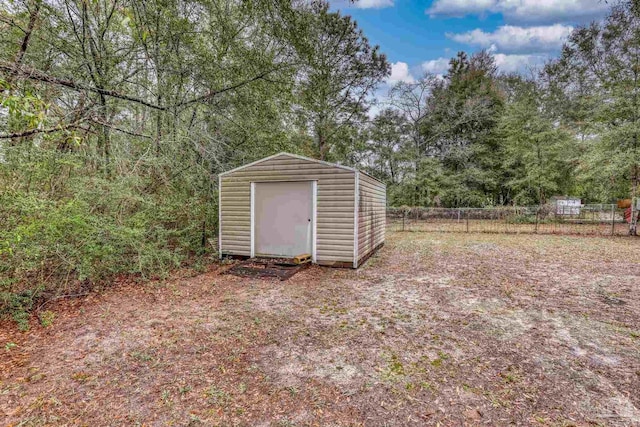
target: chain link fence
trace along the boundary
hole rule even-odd
[[[629,225],[625,220],[624,211],[613,204],[592,204],[577,206],[556,206],[552,205],[521,207],[467,208],[387,208],[387,229],[391,231],[456,232],[471,233],[475,232],[498,233],[559,234],[613,236],[629,236]]]

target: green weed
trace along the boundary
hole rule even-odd
[[[230,395],[223,390],[216,387],[215,385],[211,385],[205,392],[205,394],[209,401],[213,404],[221,405],[225,405],[230,399]]]
[[[39,318],[41,326],[46,328],[52,325],[54,320],[56,316],[54,312],[47,310],[45,310],[39,314]]]

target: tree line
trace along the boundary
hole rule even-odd
[[[483,207],[505,205],[535,205],[547,203],[552,196],[565,195],[581,197],[586,203],[614,203],[619,199],[637,197],[640,180],[639,110],[640,34],[639,3],[634,1],[614,5],[606,20],[575,29],[565,44],[559,57],[549,62],[542,69],[526,74],[500,74],[491,55],[486,50],[471,55],[461,52],[450,61],[448,72],[443,76],[427,75],[412,83],[400,83],[391,89],[385,109],[367,124],[367,134],[358,150],[371,173],[388,182],[391,205],[462,207]]]
[[[502,75],[488,52],[456,55],[445,76],[425,75],[414,83],[400,83],[391,89],[378,114],[369,116],[375,93],[391,72],[387,59],[350,17],[331,10],[327,1],[285,0],[20,0],[0,5],[0,294],[2,310],[22,314],[40,294],[65,292],[124,273],[156,277],[187,261],[199,265],[217,228],[217,173],[282,150],[361,167],[387,183],[390,205],[441,206],[484,206],[543,203],[555,194],[577,195],[590,202],[608,202],[636,194],[640,175],[638,81],[640,50],[639,10],[635,0],[614,5],[606,21],[575,29],[559,57],[531,76]]]

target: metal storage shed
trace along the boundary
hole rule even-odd
[[[306,253],[311,254],[313,262],[324,265],[357,267],[385,243],[386,188],[384,183],[356,169],[287,153],[280,153],[223,173],[219,175],[219,256],[264,257],[292,257]]]

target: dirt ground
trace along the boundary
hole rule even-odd
[[[118,284],[84,298],[51,304],[41,323],[34,319],[30,332],[20,333],[9,323],[0,324],[0,425],[185,425],[330,426],[477,425],[640,426],[640,239],[552,236],[437,233],[388,233],[386,246],[359,271],[312,267],[285,281],[239,278],[219,273],[228,266],[213,266],[206,274],[141,284]]]

